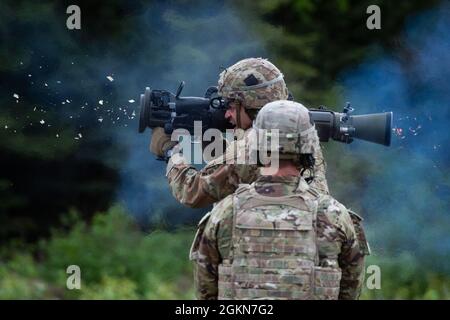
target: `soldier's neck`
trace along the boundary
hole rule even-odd
[[[265,167],[261,168],[261,174],[263,175],[278,176],[282,177],[293,176],[300,176],[300,171],[299,171],[297,166],[293,164],[293,162],[289,160],[281,160],[280,158],[278,168],[272,168],[269,164]]]

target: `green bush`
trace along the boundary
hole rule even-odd
[[[90,225],[81,221],[72,213],[66,224],[73,224],[69,232],[55,231],[50,239],[41,242],[34,253],[39,259],[33,260],[29,254],[14,256],[5,263],[0,265],[0,298],[65,298],[100,299],[194,299],[192,287],[192,269],[188,259],[188,252],[194,233],[193,229],[180,229],[175,232],[155,231],[146,235],[134,225],[132,219],[119,207],[114,207],[105,214],[97,214]],[[78,265],[81,270],[81,290],[67,290],[66,285],[67,276],[66,270],[69,265]]]
[[[51,238],[41,241],[38,246],[25,247],[20,243],[20,251],[11,246],[2,248],[0,261],[0,299],[194,299],[192,266],[188,258],[188,253],[194,234],[194,229],[181,229],[171,232],[160,230],[145,234],[137,228],[132,219],[119,207],[113,207],[106,213],[98,213],[89,225],[81,220],[73,212],[66,216],[65,224],[68,231],[54,231]],[[373,265],[379,266],[381,271],[381,289],[368,290],[365,285],[361,299],[450,299],[450,276],[429,270],[424,270],[420,262],[411,253],[404,253],[394,257],[380,257],[375,253],[367,259],[366,266]],[[67,276],[66,270],[69,265],[78,265],[81,269],[81,290],[68,290],[66,286]],[[371,276],[366,273],[366,281]]]

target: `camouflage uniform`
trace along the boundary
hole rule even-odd
[[[198,231],[191,249],[190,257],[194,262],[196,294],[199,299],[246,299],[263,298],[286,299],[357,299],[360,293],[364,275],[364,257],[368,249],[362,229],[357,237],[353,221],[357,221],[360,229],[360,218],[330,196],[315,192],[301,177],[287,177],[261,176],[251,185],[242,185],[235,194],[227,197],[215,206],[200,222]],[[263,201],[260,207],[253,202]],[[267,202],[271,203],[269,208]]]
[[[253,183],[240,185],[233,195],[227,197],[214,207],[208,220],[208,215],[202,220],[191,250],[190,258],[195,261],[195,279],[198,297],[204,299],[353,299],[359,298],[363,279],[364,257],[368,249],[359,218],[330,196],[310,187],[302,177],[292,176],[299,168],[308,169],[313,165],[312,156],[319,140],[314,126],[310,121],[309,112],[303,105],[290,101],[282,100],[266,104],[259,113],[254,123],[254,130],[269,139],[256,140],[258,150],[269,150],[273,156],[284,162],[275,172],[276,176],[261,176]],[[273,145],[270,140],[277,134],[279,143]],[[269,172],[268,168],[262,168],[265,175]]]
[[[241,152],[245,152],[245,156],[250,154],[250,143],[248,137],[252,129],[248,129],[242,138],[236,141],[231,142],[227,147],[223,155],[209,162],[203,169],[199,170],[188,164],[180,155],[176,154],[170,159],[167,168],[166,173],[172,193],[177,200],[183,204],[195,208],[204,207],[214,203],[233,193],[237,188],[240,183],[250,183],[256,180],[258,176],[258,166],[250,164],[238,164],[237,159]],[[316,160],[315,167],[315,178],[311,186],[321,193],[328,193],[328,187],[325,175],[326,168],[326,164],[320,147],[317,142],[314,154]]]
[[[240,183],[252,183],[257,177],[257,165],[237,164],[236,157],[241,153],[249,154],[249,145],[247,137],[252,129],[248,129],[241,138],[227,146],[224,155],[218,157],[209,163],[200,171],[189,165],[179,155],[172,157],[168,164],[166,173],[172,193],[177,200],[183,204],[195,208],[207,206],[224,198],[234,192]],[[218,83],[219,94],[224,98],[240,102],[249,114],[255,113],[266,104],[272,101],[288,99],[288,91],[281,72],[267,60],[259,58],[250,58],[242,60],[223,71],[220,75]],[[325,175],[326,165],[318,142],[314,154],[316,160],[314,186],[321,192],[328,193],[328,187]]]

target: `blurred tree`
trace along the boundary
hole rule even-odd
[[[347,68],[355,65],[367,58],[376,44],[386,47],[398,47],[398,34],[402,29],[408,16],[434,6],[441,1],[435,0],[430,1],[424,0],[394,2],[386,0],[337,0],[333,1],[319,0],[314,1],[310,0],[264,0],[262,1],[245,2],[235,1],[235,7],[243,16],[250,28],[257,30],[265,42],[268,50],[276,63],[285,72],[289,87],[297,99],[309,105],[330,104],[335,103],[338,95],[334,88],[338,75]],[[369,16],[366,12],[367,7],[374,4],[380,6],[382,25],[380,30],[369,31],[366,26],[366,20]]]

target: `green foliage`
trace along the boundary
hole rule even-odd
[[[371,256],[367,259],[366,266],[371,265],[376,265],[380,267],[381,273],[381,289],[375,289],[369,290],[365,285],[361,298],[364,299],[425,299],[429,300],[442,299],[450,299],[450,278],[448,275],[436,273],[426,268],[417,260],[412,253],[404,252],[395,257],[387,257]],[[370,275],[366,273],[366,280]]]
[[[265,0],[252,2],[232,1],[248,23],[249,28],[261,36],[269,52],[271,58],[281,70],[290,70],[285,72],[289,87],[297,99],[306,105],[317,106],[321,104],[335,105],[339,96],[333,92],[340,73],[345,70],[354,66],[372,54],[376,45],[389,46],[395,45],[396,37],[403,27],[406,17],[437,4],[438,0],[428,1],[424,0],[412,1],[406,1],[401,3],[384,0],[341,0],[337,1],[321,0],[299,0],[295,1],[283,0]],[[366,27],[367,7],[373,4],[379,5],[383,13],[383,28],[374,32],[368,32]]]
[[[104,214],[97,214],[89,225],[79,220],[74,212],[66,216],[65,225],[73,224],[69,231],[55,231],[50,239],[41,242],[37,248],[22,248],[20,254],[11,247],[12,256],[4,250],[0,264],[0,299],[164,299],[194,299],[194,294],[191,263],[188,258],[188,253],[194,234],[193,229],[181,229],[171,232],[161,230],[146,234],[137,229],[128,215],[119,207],[114,207]],[[426,270],[411,253],[405,252],[395,257],[373,255],[368,258],[365,266],[376,265],[381,268],[381,290],[368,290],[365,285],[361,299],[450,299],[450,276]],[[66,290],[66,268],[70,265],[78,265],[81,269],[81,290]],[[366,274],[367,281],[370,274]]]
[[[105,214],[97,214],[89,225],[75,217],[74,213],[64,222],[73,224],[69,232],[55,231],[50,239],[41,242],[36,250],[31,250],[27,253],[14,255],[0,265],[0,299],[20,298],[119,299],[193,299],[191,266],[188,260],[188,252],[194,231],[189,229],[181,229],[173,233],[160,230],[146,235],[136,228],[131,218],[119,207],[114,207]],[[66,290],[67,270],[68,265],[78,265],[81,269],[81,290]],[[31,253],[39,258],[33,260]]]

